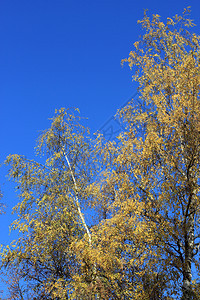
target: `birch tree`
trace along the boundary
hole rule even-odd
[[[4,249],[2,256],[2,267],[6,267],[8,271],[16,269],[17,274],[23,285],[28,285],[27,289],[37,295],[38,299],[69,299],[72,292],[75,279],[80,272],[79,265],[74,248],[73,243],[80,239],[86,234],[85,246],[91,246],[91,236],[82,209],[85,196],[85,189],[93,175],[92,164],[90,160],[90,146],[88,129],[80,125],[80,117],[74,112],[69,110],[61,109],[56,114],[52,121],[51,127],[40,136],[36,150],[38,155],[41,156],[37,161],[27,159],[23,156],[15,155],[10,155],[6,162],[10,168],[9,172],[10,178],[16,181],[19,192],[20,202],[15,206],[14,211],[18,214],[18,218],[14,221],[11,228],[20,232],[20,238]]]
[[[200,38],[197,34],[191,33],[192,22],[187,16],[189,9],[185,9],[183,15],[172,18],[167,18],[165,25],[161,20],[159,15],[153,15],[151,20],[146,12],[143,19],[139,22],[145,32],[139,41],[134,43],[134,48],[122,63],[127,63],[134,73],[133,78],[139,85],[140,103],[136,104],[132,101],[126,107],[119,111],[119,115],[126,129],[118,138],[118,143],[110,142],[103,148],[100,141],[99,151],[105,160],[104,175],[91,188],[96,199],[96,207],[106,198],[107,219],[102,221],[96,232],[99,230],[99,248],[110,261],[111,269],[103,262],[102,267],[107,275],[107,285],[119,290],[118,298],[125,299],[152,299],[155,290],[156,284],[149,284],[149,289],[145,288],[148,277],[154,279],[157,286],[163,287],[162,299],[180,298],[184,300],[198,299],[197,285],[192,281],[197,279],[192,273],[192,265],[198,274],[199,268],[200,229],[199,225],[200,193],[200,100],[199,96],[200,72]]]

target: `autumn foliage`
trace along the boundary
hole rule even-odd
[[[6,162],[10,168],[9,172],[10,178],[15,180],[19,189],[20,201],[14,209],[18,214],[17,220],[12,224],[12,228],[20,232],[20,238],[2,251],[2,269],[16,275],[7,282],[14,299],[135,299],[142,300],[199,299],[200,285],[198,278],[200,269],[199,258],[200,236],[199,216],[200,204],[200,103],[199,95],[200,77],[200,37],[191,32],[192,21],[186,17],[190,10],[186,9],[182,15],[167,19],[165,25],[156,14],[150,19],[146,13],[140,22],[145,32],[139,41],[134,43],[134,48],[122,63],[128,63],[133,72],[133,79],[138,82],[138,92],[140,96],[138,103],[132,101],[117,113],[125,129],[114,141],[106,142],[99,133],[92,139],[88,129],[84,127],[77,111],[61,109],[56,112],[49,129],[42,134],[38,141],[37,147],[38,161],[33,161],[18,155],[10,155]],[[88,224],[88,214],[93,216]]]

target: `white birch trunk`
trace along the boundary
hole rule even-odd
[[[90,232],[85,220],[83,213],[81,211],[80,202],[79,204],[78,195],[78,188],[76,182],[76,180],[73,173],[70,162],[69,161],[64,149],[63,148],[63,153],[68,165],[72,179],[74,184],[75,190],[75,200],[78,212],[79,215],[83,225],[86,231],[88,237],[88,241],[91,248],[92,246],[92,241]],[[96,263],[95,265],[94,263],[93,268],[93,274],[92,278],[94,282],[95,281],[97,277]],[[97,292],[96,299],[99,300],[100,298],[99,296]]]

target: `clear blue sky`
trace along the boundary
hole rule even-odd
[[[8,154],[23,154],[30,158],[34,158],[34,151],[35,141],[41,131],[47,128],[50,123],[48,118],[52,117],[56,108],[65,107],[78,107],[82,115],[89,118],[88,125],[93,132],[99,129],[136,90],[136,85],[132,83],[131,73],[127,66],[122,68],[120,64],[121,59],[127,57],[132,45],[141,33],[137,20],[142,18],[144,9],[149,9],[149,14],[158,13],[164,20],[176,14],[181,14],[184,7],[191,6],[193,18],[197,26],[194,30],[200,35],[200,1],[170,0],[166,1],[124,0],[87,0],[83,1],[79,0],[0,0],[0,127],[0,163],[4,160]],[[14,184],[7,184],[5,176],[6,171],[3,167],[0,171],[0,187],[4,193],[3,202],[7,205],[6,214],[0,217],[1,228],[0,235],[0,243],[7,244],[13,237],[8,235],[8,226],[14,218],[11,214],[11,208],[16,204],[18,200],[14,192]]]

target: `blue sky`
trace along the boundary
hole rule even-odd
[[[51,124],[48,118],[52,117],[56,108],[65,107],[79,107],[82,116],[88,117],[88,125],[93,133],[99,129],[110,117],[114,115],[119,107],[136,92],[137,85],[132,82],[131,73],[127,66],[122,68],[120,64],[121,59],[127,57],[132,45],[141,33],[137,20],[143,18],[143,9],[149,9],[149,14],[157,13],[162,16],[163,20],[176,14],[181,14],[184,7],[191,6],[192,12],[191,16],[197,25],[193,30],[200,35],[200,1],[158,1],[109,0],[105,1],[87,0],[83,1],[79,0],[53,0],[0,0],[0,107],[0,142],[1,146],[0,157],[0,163],[10,154],[23,154],[30,158],[34,158],[34,151],[35,141],[41,132]],[[7,244],[12,238],[9,234],[8,227],[12,220],[11,210],[18,200],[14,191],[14,185],[6,182],[6,168],[1,168],[0,173],[0,187],[4,194],[3,201],[7,206],[5,215],[0,216],[1,229],[0,234],[0,243]]]

